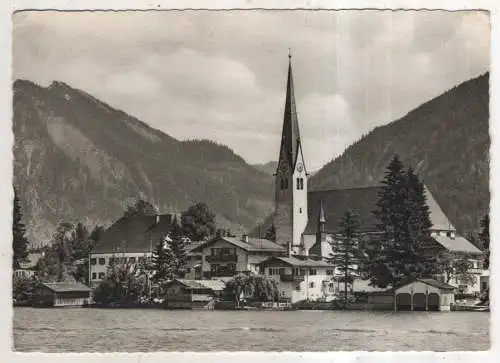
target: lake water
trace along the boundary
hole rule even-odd
[[[112,351],[131,352],[175,351],[280,351],[385,350],[427,350],[438,351],[489,350],[489,326],[490,314],[482,312],[370,312],[348,311],[213,311],[110,309],[48,309],[14,308],[14,349],[18,351],[63,352],[108,352]]]

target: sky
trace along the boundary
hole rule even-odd
[[[249,163],[269,162],[278,158],[284,106],[289,49],[291,48],[297,109],[307,169],[314,171],[344,151],[347,146],[375,127],[394,121],[416,107],[458,84],[487,72],[490,66],[490,29],[488,13],[478,12],[422,11],[291,11],[251,10],[244,11],[47,12],[21,12],[14,15],[13,52],[13,79],[27,79],[46,87],[55,79],[85,91],[178,139],[207,138],[229,146]]]

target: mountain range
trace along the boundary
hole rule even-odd
[[[19,80],[14,83],[14,184],[19,190],[29,238],[34,241],[47,241],[60,221],[82,222],[88,225],[102,224],[108,225],[121,216],[128,203],[137,198],[149,200],[159,207],[160,212],[179,212],[198,201],[206,202],[216,214],[219,226],[237,231],[250,228],[273,211],[273,178],[276,162],[250,166],[229,148],[207,140],[180,141],[117,109],[113,108],[90,95],[61,82],[53,82],[49,87],[41,87],[29,81]],[[459,85],[410,112],[399,120],[377,128],[347,148],[343,154],[326,165],[309,179],[309,189],[315,190],[376,185],[382,178],[387,164],[395,152],[403,162],[414,167],[454,225],[463,233],[478,229],[480,217],[489,210],[489,90],[488,73]]]
[[[47,241],[60,221],[76,222],[80,221],[90,226],[97,224],[108,225],[123,215],[126,206],[138,198],[153,202],[162,213],[183,211],[195,202],[206,202],[217,215],[217,222],[221,227],[236,230],[251,227],[260,216],[268,214],[272,209],[272,176],[252,167],[227,147],[207,140],[180,141],[153,128],[120,110],[115,109],[86,93],[61,82],[53,82],[49,87],[41,87],[29,81],[17,80],[14,84],[13,106],[14,156],[14,184],[19,191],[29,238],[34,241]]]

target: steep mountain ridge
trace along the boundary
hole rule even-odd
[[[377,128],[347,148],[343,154],[326,165],[310,179],[310,190],[318,190],[332,188],[347,188],[377,185],[382,178],[386,167],[393,155],[397,152],[404,164],[413,166],[424,181],[452,223],[464,234],[479,229],[479,221],[489,209],[489,149],[490,145],[489,126],[489,73],[481,76],[462,83],[410,112],[399,120]]]
[[[193,203],[200,201],[208,203],[217,214],[219,223],[224,227],[236,229],[251,226],[259,216],[271,211],[272,180],[270,176],[256,170],[227,147],[205,140],[180,141],[144,123],[120,110],[115,109],[83,91],[75,89],[61,82],[54,82],[48,87],[41,87],[29,81],[19,80],[14,83],[14,182],[19,189],[29,237],[34,240],[47,240],[58,223],[63,220],[108,224],[120,217],[127,203],[138,197],[147,199],[158,205],[162,212],[183,210]]]

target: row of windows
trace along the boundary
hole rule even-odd
[[[110,257],[108,261],[110,265],[112,263],[122,264],[131,263],[131,264],[136,263],[137,260],[140,263],[144,263],[146,259],[147,258],[142,256],[137,259],[135,258],[137,257]],[[97,265],[97,263],[100,265],[106,265],[106,258],[102,257],[100,258],[91,258],[90,260],[90,264],[93,265]]]
[[[211,250],[211,254],[212,256],[227,255],[236,255],[236,248],[212,248]]]
[[[271,268],[271,266],[268,270],[269,275],[284,275],[285,273],[285,268]],[[306,271],[305,269],[293,268],[293,274],[297,276],[301,276],[305,275]],[[317,275],[317,271],[316,269],[310,268],[308,272],[309,272],[310,277],[311,276]],[[326,274],[329,275],[333,275],[333,270],[326,270]]]

